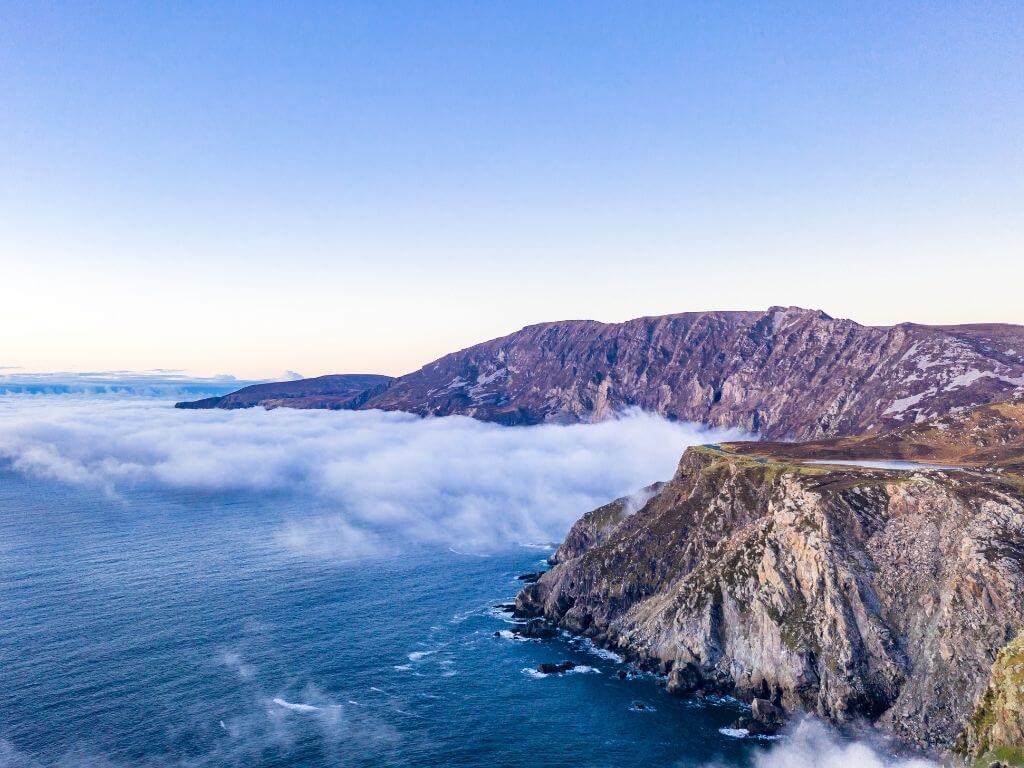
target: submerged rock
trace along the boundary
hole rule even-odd
[[[542,663],[537,667],[537,671],[543,674],[558,674],[570,671],[576,668],[576,664],[570,660],[557,663]]]

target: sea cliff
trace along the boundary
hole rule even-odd
[[[667,675],[668,690],[677,693],[712,692],[767,699],[789,712],[808,712],[837,723],[870,723],[922,748],[948,750],[963,734],[988,684],[993,659],[1024,627],[1024,484],[1018,475],[973,470],[907,471],[812,465],[776,457],[747,455],[724,446],[687,449],[674,476],[634,514],[601,514],[601,536],[584,535],[594,527],[594,514],[582,518],[553,559],[556,565],[518,595],[516,606],[520,616],[542,616],[560,628],[589,637]]]

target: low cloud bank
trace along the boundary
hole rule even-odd
[[[239,380],[229,374],[207,377],[189,376],[180,371],[165,369],[139,372],[127,371],[65,372],[35,373],[23,371],[17,367],[0,366],[0,395],[31,395],[40,396],[63,395],[114,395],[171,399],[188,399],[227,394],[247,385],[260,382]]]
[[[767,751],[756,756],[754,763],[755,768],[939,768],[938,764],[929,760],[888,754],[883,747],[873,745],[863,741],[850,741],[841,739],[819,722],[809,719],[800,722],[790,735]]]
[[[507,428],[462,417],[423,419],[402,413],[280,410],[176,411],[169,403],[140,399],[63,397],[13,397],[0,400],[0,458],[20,473],[122,493],[138,487],[162,487],[192,490],[300,494],[315,501],[316,515],[295,522],[279,533],[285,547],[310,554],[357,557],[375,554],[404,541],[446,544],[464,551],[484,552],[517,542],[558,541],[581,512],[672,474],[682,451],[688,445],[739,437],[739,433],[676,423],[638,412],[601,424]]]

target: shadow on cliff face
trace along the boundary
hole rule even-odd
[[[352,558],[386,554],[406,543],[438,544],[481,553],[519,542],[550,542],[561,538],[574,520],[584,511],[672,474],[685,446],[741,436],[667,420],[638,412],[594,425],[507,428],[462,417],[426,418],[399,413],[280,410],[184,411],[153,399],[57,397],[13,397],[0,402],[0,461],[19,472],[60,482],[101,488],[116,496],[141,488],[163,488],[212,493],[287,494],[302,497],[307,513],[285,524],[275,540],[288,550],[305,555]]]
[[[753,768],[939,768],[938,764],[923,758],[901,756],[888,752],[883,745],[862,740],[843,739],[819,721],[807,717],[796,724],[785,737],[754,757]],[[724,766],[708,766],[704,768],[724,768]]]

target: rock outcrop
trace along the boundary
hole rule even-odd
[[[594,534],[593,512],[568,535],[556,565],[516,598],[519,615],[540,616],[559,627],[589,637],[667,675],[669,689],[680,694],[701,690],[764,699],[788,711],[804,710],[839,723],[868,721],[924,747],[949,748],[963,731],[984,691],[995,654],[1024,628],[1024,481],[1019,475],[968,471],[900,471],[809,465],[769,456],[748,456],[725,447],[701,447],[686,451],[675,475],[641,509]]]
[[[587,513],[574,525],[554,554],[548,559],[551,564],[567,561],[579,556],[588,550],[604,542],[628,516],[636,512],[661,490],[664,484],[659,482],[646,487],[634,494],[620,498]]]
[[[985,766],[995,763],[1010,766],[1024,766],[1024,635],[1021,635],[1000,651],[993,665],[988,685],[959,745],[959,749],[978,765]]]

